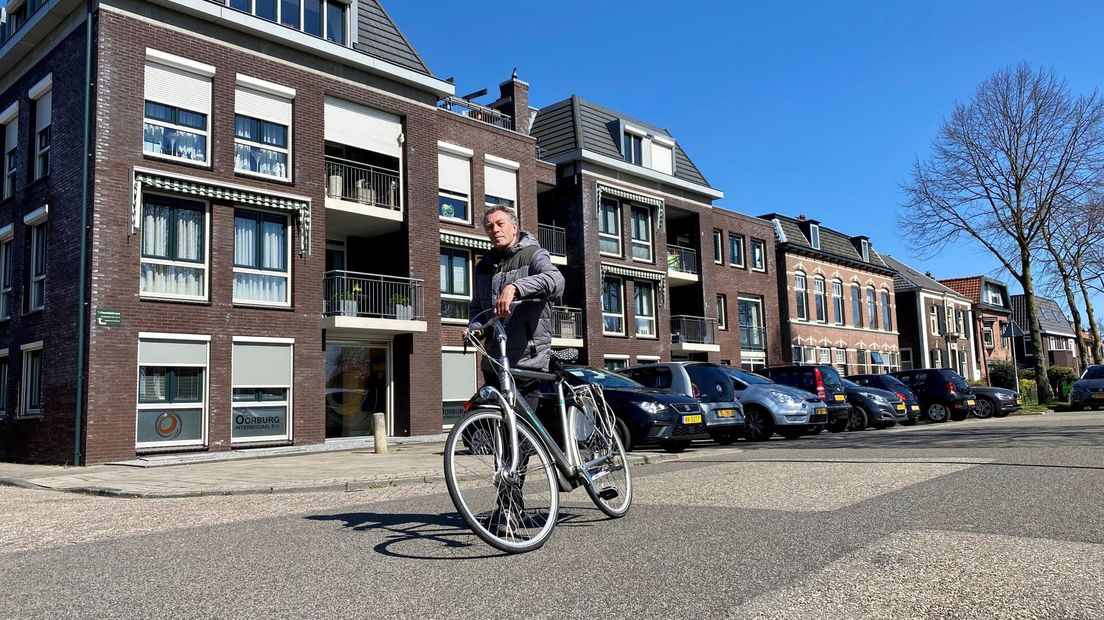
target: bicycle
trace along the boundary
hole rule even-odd
[[[486,385],[465,406],[467,413],[452,429],[445,443],[444,466],[448,493],[465,522],[481,540],[502,551],[515,554],[534,550],[544,545],[555,527],[559,510],[559,494],[583,486],[598,508],[610,518],[620,518],[628,512],[632,499],[632,480],[624,448],[616,432],[616,420],[598,385],[571,386],[562,365],[575,360],[579,351],[571,349],[555,352],[549,373],[510,368],[506,352],[506,334],[500,319],[496,316],[485,324],[482,331],[492,329],[500,355],[490,356],[475,333],[465,334],[465,350],[468,343],[492,360],[503,390]],[[515,387],[514,377],[554,382],[562,441],[559,445]]]

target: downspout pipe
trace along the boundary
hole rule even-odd
[[[90,193],[91,121],[93,26],[92,19],[96,0],[86,0],[86,30],[83,141],[82,190],[79,262],[78,295],[76,382],[73,465],[78,466],[83,464],[82,445],[86,371],[86,331],[88,310],[85,298],[88,264],[87,255],[88,249]]]

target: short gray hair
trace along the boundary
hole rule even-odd
[[[483,214],[482,220],[485,222],[488,216],[498,211],[502,211],[508,215],[512,222],[516,227],[518,224],[518,219],[516,211],[511,207],[501,204],[495,204],[486,207]]]

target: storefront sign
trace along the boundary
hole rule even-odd
[[[200,442],[202,438],[203,410],[195,407],[195,409],[142,409],[137,412],[137,434],[136,439],[139,446],[155,444],[190,442]]]
[[[232,439],[237,440],[247,438],[287,438],[287,407],[234,407],[233,412]]]

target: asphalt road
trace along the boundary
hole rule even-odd
[[[567,495],[560,526],[541,551],[507,557],[482,544],[463,527],[441,485],[409,486],[356,492],[133,500],[0,487],[0,618],[377,618],[673,618],[696,617],[785,618],[1104,618],[1104,413],[1065,413],[972,421],[720,447],[704,444],[688,459],[636,468],[636,500],[629,516],[617,522],[604,519],[581,491]]]

